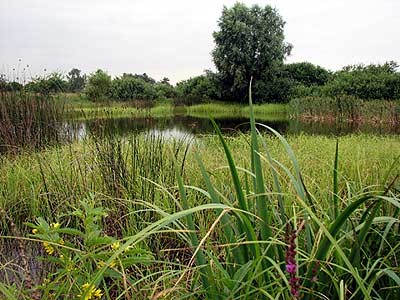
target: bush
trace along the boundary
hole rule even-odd
[[[125,74],[119,78],[118,77],[112,81],[112,98],[125,101],[128,100],[154,100],[157,96],[156,91],[151,84],[147,82],[143,79],[129,74]]]
[[[328,83],[326,89],[327,95],[334,96],[342,94],[355,96],[364,99],[395,99],[400,98],[400,73],[396,72],[395,69],[390,69],[386,66],[388,63],[384,65],[377,65],[361,66],[363,65],[345,67],[345,68],[334,75],[333,80]]]
[[[189,104],[196,104],[212,100],[220,99],[220,94],[218,85],[215,79],[209,72],[208,74],[198,76],[182,81],[178,83],[176,88],[177,92],[177,99],[180,103]]]
[[[274,71],[265,71],[260,80],[254,82],[253,87],[254,93],[256,99],[255,103],[288,103],[290,96],[290,92],[294,84],[293,80],[290,79],[287,72],[283,66],[279,66],[281,67],[276,67]],[[243,101],[247,100],[244,97]]]
[[[323,85],[327,83],[330,77],[330,72],[323,68],[319,66],[306,62],[302,62],[298,63],[294,63],[285,65],[285,69],[288,75],[288,77],[294,81],[296,85],[303,85],[308,87],[313,86]]]
[[[400,98],[400,74],[397,70],[398,66],[395,62],[388,62],[382,65],[358,65],[348,66],[337,72],[332,75],[325,85],[308,85],[306,81],[292,89],[291,98],[310,96],[325,97],[334,97],[344,95],[351,96],[367,100],[374,100],[378,99],[393,100]]]
[[[177,94],[174,87],[168,83],[162,82],[160,82],[153,85],[153,86],[155,90],[157,99],[161,99],[174,98],[178,95]]]
[[[111,76],[104,71],[99,68],[96,72],[89,75],[87,84],[85,88],[85,93],[90,100],[95,101],[103,101],[107,99],[111,96],[112,89],[112,85]]]
[[[10,82],[5,81],[7,80],[0,79],[0,92],[15,92],[20,91],[23,89],[23,85],[18,82],[14,81]]]
[[[64,78],[62,74],[54,72],[46,76],[33,78],[32,81],[25,85],[25,90],[36,93],[45,94],[45,95],[58,93],[68,91],[68,82]]]

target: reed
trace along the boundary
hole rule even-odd
[[[64,110],[64,106],[61,100],[48,96],[23,92],[0,92],[0,152],[5,151],[15,153],[19,152],[23,148],[37,149],[49,145],[59,143],[61,140],[60,136]]]
[[[299,118],[316,118],[319,120],[336,120],[341,121],[364,122],[370,123],[383,122],[393,124],[399,124],[400,106],[400,101],[396,100],[391,101],[379,100],[364,100],[349,96],[339,96],[334,98],[330,97],[312,97],[298,98],[291,100],[290,105],[291,114]]]

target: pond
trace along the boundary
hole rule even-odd
[[[174,137],[178,138],[183,137],[213,134],[214,130],[212,125],[209,119],[189,116],[180,114],[177,114],[172,117],[156,117],[112,118],[68,121],[62,126],[64,133],[69,139],[78,140],[82,139],[91,135],[102,136],[108,135],[119,136],[123,136],[132,133],[149,132],[166,137]],[[315,135],[338,136],[352,134],[396,135],[400,133],[400,126],[380,123],[332,122],[304,121],[289,119],[283,118],[272,121],[258,121],[273,128],[282,134],[310,134]],[[225,135],[232,135],[249,130],[249,119],[241,117],[233,117],[229,118],[220,118],[215,120]]]

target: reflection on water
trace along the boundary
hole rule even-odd
[[[180,141],[184,141],[190,144],[195,139],[195,135],[187,131],[174,127],[175,128],[161,129],[163,130],[153,128],[147,131],[146,130],[145,136],[148,136],[152,138],[156,137],[161,137],[164,139],[170,140],[171,139],[175,139]]]
[[[176,115],[170,118],[152,118],[148,117],[126,118],[113,118],[66,122],[63,127],[64,131],[64,137],[69,140],[82,139],[91,135],[100,136],[123,136],[128,134],[141,132],[164,136],[165,138],[192,139],[197,135],[212,134],[215,132],[209,119],[205,118],[200,118],[182,115]],[[379,135],[396,134],[400,134],[400,129],[399,125],[393,126],[386,124],[371,124],[351,122],[334,122],[328,123],[313,121],[285,120],[260,122],[275,129],[282,134],[298,134],[302,133],[319,135],[338,136],[350,134],[375,134]],[[216,119],[216,122],[222,130],[224,134],[235,134],[248,131],[249,127],[248,119],[241,118]]]

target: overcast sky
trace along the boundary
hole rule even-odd
[[[44,70],[66,72],[75,66],[87,74],[101,68],[115,76],[124,72],[137,73],[146,73],[158,80],[168,76],[173,83],[202,73],[206,69],[213,69],[211,53],[214,46],[212,32],[218,29],[217,22],[224,5],[230,7],[237,1],[231,0],[107,0],[0,0],[0,72],[12,76],[12,68],[21,69],[29,63],[29,72],[33,75],[42,75]],[[335,71],[345,65],[359,63],[377,63],[392,60],[400,61],[400,0],[281,0],[259,1],[240,1],[246,4],[271,5],[277,9],[286,22],[285,29],[286,40],[295,46],[287,62],[309,61]]]

